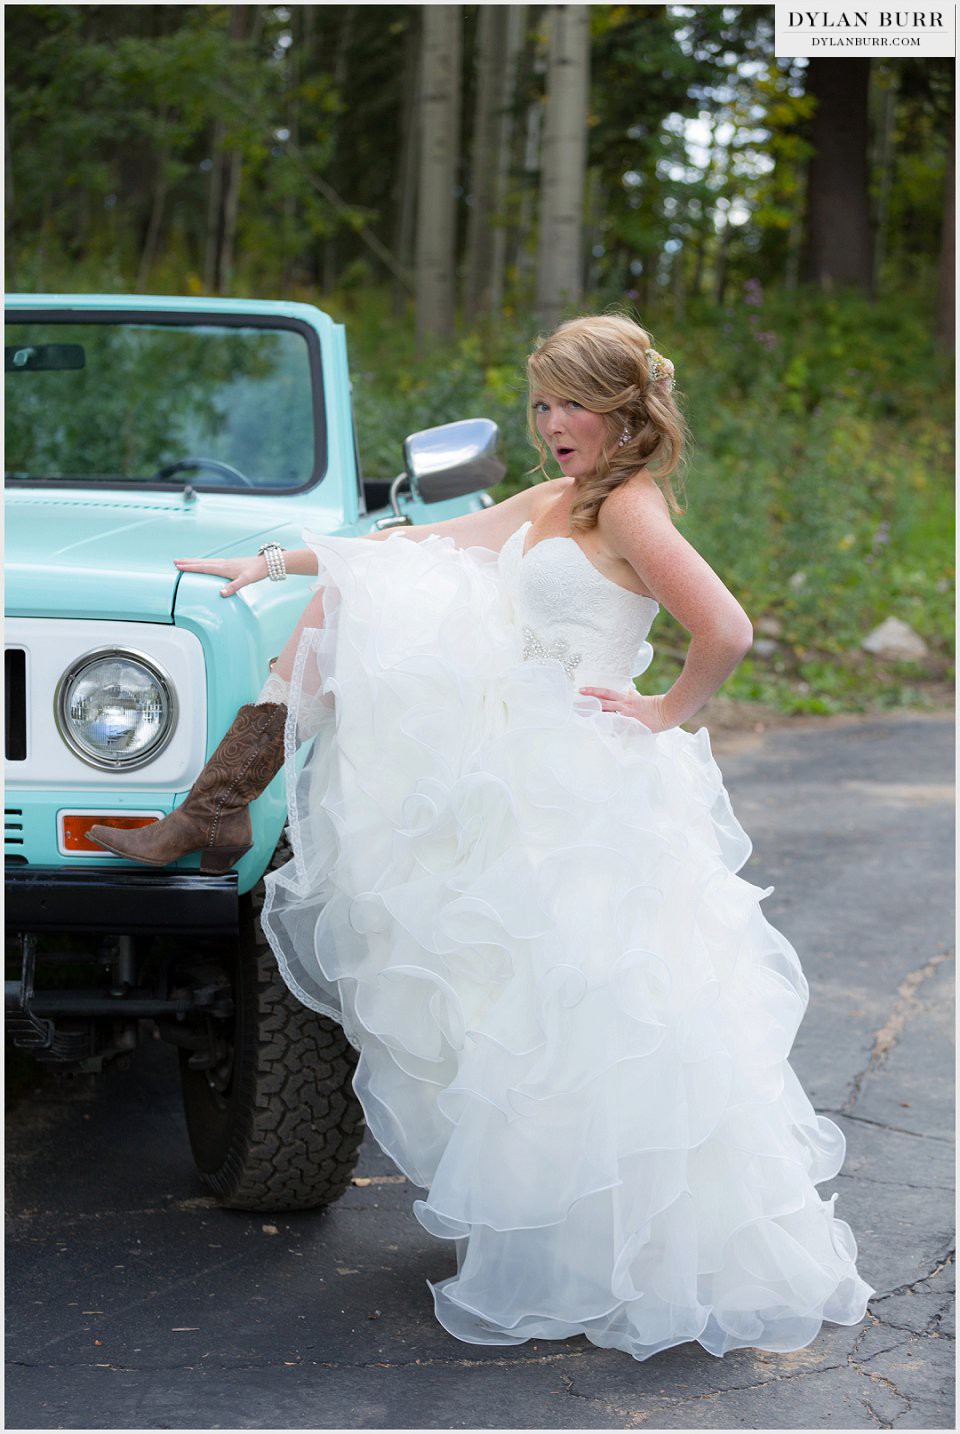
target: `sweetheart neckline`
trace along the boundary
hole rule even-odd
[[[659,609],[657,600],[648,595],[638,593],[616,582],[601,571],[589,558],[574,538],[567,535],[551,535],[533,544],[531,548],[527,549],[525,535],[520,544],[520,556],[522,560],[532,553],[538,546],[553,541],[571,542],[590,569],[602,580],[619,591],[646,603],[652,603]],[[532,526],[532,520],[527,520],[516,532],[523,533]]]

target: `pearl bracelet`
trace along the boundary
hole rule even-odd
[[[267,568],[267,575],[271,581],[282,581],[288,576],[283,556],[284,550],[278,542],[269,542],[258,549],[258,554],[265,557]]]

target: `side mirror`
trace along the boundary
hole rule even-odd
[[[506,465],[498,455],[499,431],[497,424],[487,418],[473,418],[442,425],[410,435],[404,442],[404,468],[414,494],[427,504],[487,489],[499,483],[506,471]]]

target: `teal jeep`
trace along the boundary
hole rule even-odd
[[[307,1208],[334,1200],[348,1184],[364,1124],[352,1086],[355,1054],[336,1025],[297,1003],[281,980],[258,923],[264,873],[287,858],[282,774],[252,806],[254,844],[227,875],[202,873],[196,854],[163,871],[132,866],[85,838],[93,821],[141,823],[159,818],[180,803],[241,704],[253,700],[310,594],[310,578],[255,584],[225,603],[216,577],[179,574],[174,558],[253,554],[267,540],[300,547],[302,528],[353,536],[391,525],[450,517],[491,502],[484,489],[500,477],[495,426],[484,419],[451,424],[406,439],[403,471],[391,481],[360,476],[344,328],[310,305],[253,301],[115,296],[14,295],[7,299],[5,362],[7,483],[6,768],[5,834],[8,964],[5,998],[8,1041],[67,1071],[93,1073],[128,1062],[145,1034],[177,1045],[187,1129],[201,1180],[226,1206],[254,1210]]]

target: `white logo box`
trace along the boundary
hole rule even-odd
[[[923,4],[902,7],[841,5],[820,9],[775,3],[775,56],[789,58],[872,56],[899,57],[953,57],[956,53],[956,7],[955,3]]]

